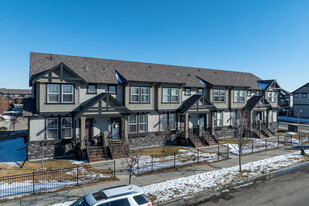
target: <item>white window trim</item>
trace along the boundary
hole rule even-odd
[[[47,118],[46,121],[46,139],[56,139],[60,138],[58,137],[59,131],[58,132],[59,126],[59,119],[57,118]],[[50,120],[51,119],[55,119],[57,122],[57,127],[53,128],[48,128],[48,120]],[[57,137],[55,138],[49,138],[48,135],[48,130],[57,130]]]
[[[215,114],[215,126],[218,127],[222,127],[223,125],[223,112],[217,112]],[[222,118],[218,119],[218,115],[220,113],[221,114],[220,117]],[[219,125],[218,123],[219,121]]]
[[[140,98],[141,102],[142,103],[149,103],[150,101],[150,88],[149,87],[140,87],[141,99]],[[142,92],[144,88],[145,90],[145,88],[149,91],[148,92],[147,94],[143,94],[143,92]],[[148,101],[143,101],[143,97],[142,99],[143,96],[148,96]]]
[[[235,89],[234,92],[234,103],[244,103],[245,101],[245,90],[239,89]]]
[[[49,84],[45,85],[47,86],[47,103],[60,103],[60,96],[61,90],[60,92],[61,88],[60,90],[60,84]],[[53,93],[49,91],[49,85],[58,85],[59,87],[59,92],[57,93]],[[57,94],[58,96],[58,101],[50,101],[49,96],[49,94]]]
[[[72,132],[73,130],[72,129],[73,125],[73,121],[71,117],[62,117],[61,120],[61,138],[64,139],[71,139],[72,137]],[[71,127],[63,127],[62,123],[62,119],[70,119],[71,121]],[[71,136],[69,137],[63,137],[62,130],[64,129],[71,129]]]
[[[226,89],[214,89],[213,92],[213,102],[220,103],[225,103],[226,101]],[[218,101],[215,101],[215,96],[218,96]],[[218,92],[218,95],[215,95],[215,90],[219,91]],[[224,97],[224,101],[221,101],[221,97]],[[220,91],[224,91],[224,95],[220,93],[222,92]]]
[[[128,123],[129,122],[128,126],[129,125],[129,133],[136,133],[138,130],[137,125],[138,127],[137,120],[137,115],[132,115],[131,115],[128,117],[129,119]],[[130,126],[131,126],[134,125],[136,126],[136,131],[131,131],[130,128],[131,130]],[[135,118],[135,123],[130,122],[130,117],[132,116],[133,117],[134,116]]]
[[[138,132],[148,132],[148,118],[147,114],[141,114],[143,115],[138,115],[138,121],[139,119],[138,124]],[[146,125],[146,126],[145,129],[146,127],[145,131],[140,131],[140,125]],[[140,120],[141,116],[145,116],[145,122],[141,122]]]
[[[132,103],[139,103],[140,101],[140,96],[141,90],[140,92],[140,87],[136,86],[132,86],[130,87],[131,89],[130,93],[131,97],[130,98],[132,99],[130,99]],[[138,90],[137,94],[133,94],[133,92],[132,94],[133,88],[137,88]],[[137,96],[138,98],[138,100],[137,101],[133,101],[132,95],[133,96]]]
[[[179,102],[179,89],[177,88],[170,88],[170,102]],[[171,100],[174,99],[171,97],[177,97],[177,100],[175,101]],[[176,92],[176,96],[174,93],[174,96],[172,90],[175,90]]]
[[[169,124],[169,128],[171,130],[176,130],[177,126],[176,115],[176,113],[170,113],[168,119]],[[171,121],[171,117],[170,119],[171,115],[175,116],[174,117],[174,121]],[[171,126],[170,125],[173,124],[175,125],[175,128],[171,128]]]
[[[64,103],[73,103],[74,101],[74,85],[70,84],[62,84],[61,87],[62,87],[61,90],[61,96],[62,94],[61,98],[62,96],[61,102]],[[62,91],[64,91],[63,88],[65,86],[72,86],[72,92],[70,93],[66,93]],[[72,101],[64,101],[63,95],[64,96],[65,95],[69,95],[67,94],[72,95]]]

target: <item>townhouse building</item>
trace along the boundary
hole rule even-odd
[[[275,80],[263,80],[251,73],[187,67],[106,59],[73,56],[38,53],[30,53],[30,81],[34,102],[33,114],[29,118],[29,137],[27,149],[28,159],[39,159],[44,148],[44,158],[59,158],[74,155],[84,156],[92,150],[102,154],[101,158],[117,158],[117,144],[124,139],[134,139],[138,141],[143,141],[147,138],[157,139],[167,131],[175,136],[178,144],[195,146],[208,145],[220,138],[233,137],[233,129],[237,124],[240,111],[247,110],[250,114],[250,126],[256,133],[256,137],[267,137],[277,130],[277,91],[281,88]]]
[[[299,118],[309,118],[309,83],[306,83],[306,84],[297,89],[291,93],[293,96],[293,103],[292,101],[293,109],[293,116]]]

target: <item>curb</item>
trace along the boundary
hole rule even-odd
[[[203,191],[178,198],[169,201],[156,204],[154,205],[163,206],[181,206],[179,205],[193,206],[206,201],[211,198],[219,196],[223,193],[229,191],[235,190],[238,188],[242,187],[259,182],[263,182],[280,176],[285,175],[303,167],[305,167],[309,166],[309,162],[307,161],[301,163],[274,171],[267,174],[261,175],[254,178],[238,181],[240,182],[235,182],[221,186],[221,188],[217,190],[207,191]]]

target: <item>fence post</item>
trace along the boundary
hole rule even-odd
[[[114,181],[116,178],[116,160],[114,160]]]
[[[278,137],[278,149],[279,147],[279,135]]]
[[[218,161],[219,159],[220,150],[219,147],[219,142],[218,145],[218,152],[217,157],[218,155]]]
[[[174,152],[174,167],[176,167],[176,152]]]
[[[265,137],[265,150],[267,150],[267,139]]]
[[[284,146],[286,146],[286,136],[284,136]]]
[[[197,162],[199,162],[199,149],[197,149]]]
[[[153,155],[151,155],[152,160],[151,163],[152,161],[151,167],[151,171],[153,171]]]
[[[227,145],[227,160],[229,157],[229,145]]]
[[[252,154],[254,151],[254,142],[253,141],[255,140],[252,140]]]
[[[79,182],[78,181],[79,177],[78,172],[79,172],[78,165],[76,169],[77,170],[76,177],[76,181],[78,187]]]
[[[33,195],[35,192],[35,181],[34,183],[35,172],[33,172]]]
[[[291,135],[291,146],[293,146],[293,135]]]

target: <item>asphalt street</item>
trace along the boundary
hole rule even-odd
[[[274,206],[278,205],[282,206],[301,205],[309,205],[309,167],[304,167],[293,172],[270,180],[265,182],[254,184],[240,188],[232,192],[227,192],[216,198],[214,198],[198,205],[199,206],[249,206],[261,206],[259,205],[268,206]]]

